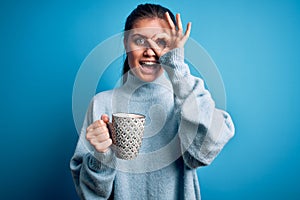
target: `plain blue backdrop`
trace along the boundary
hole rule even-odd
[[[172,1],[148,1],[159,3],[170,8],[174,12],[180,12],[184,23],[192,20],[193,26],[191,36],[205,48],[217,65],[224,81],[227,97],[227,109],[233,117],[236,127],[236,135],[223,150],[212,165],[198,170],[202,196],[204,200],[224,199],[228,200],[251,199],[299,199],[300,163],[299,159],[300,147],[299,125],[300,79],[298,78],[300,71],[300,1],[290,0],[259,1],[255,0],[204,1],[198,0],[184,1],[174,0]],[[1,199],[77,199],[69,168],[69,161],[73,153],[78,137],[72,115],[72,92],[76,74],[85,58],[93,48],[109,37],[122,31],[126,17],[136,5],[146,1],[36,1],[2,1],[0,5],[0,62],[1,68],[0,91],[1,131],[0,148],[1,152],[0,179]],[[111,88],[109,78],[99,83],[99,90]],[[108,73],[113,80],[118,75]]]

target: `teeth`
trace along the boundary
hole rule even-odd
[[[158,63],[154,62],[142,62],[142,64],[149,65],[154,65]]]

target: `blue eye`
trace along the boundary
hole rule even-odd
[[[156,41],[157,45],[161,47],[166,47],[167,46],[167,42],[165,40],[161,39],[160,39]]]
[[[144,38],[139,38],[135,40],[135,43],[140,46],[144,45],[146,42]]]

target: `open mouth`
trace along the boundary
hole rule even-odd
[[[148,74],[152,74],[157,72],[157,70],[159,70],[160,65],[158,61],[140,61],[141,69],[144,73]]]
[[[142,66],[149,67],[154,67],[159,65],[159,62],[155,60],[153,61],[140,61],[140,65]]]
[[[142,67],[149,68],[159,67],[160,65],[160,63],[158,61],[154,60],[155,61],[140,61],[140,64]]]

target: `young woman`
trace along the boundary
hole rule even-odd
[[[119,88],[97,94],[93,99],[87,112],[78,144],[70,165],[77,192],[82,199],[162,199],[166,200],[183,199],[200,199],[200,190],[196,172],[197,167],[209,165],[228,141],[234,134],[234,127],[230,117],[226,112],[215,108],[215,104],[209,93],[205,88],[202,80],[191,75],[188,66],[184,61],[184,46],[190,34],[192,23],[188,23],[184,32],[179,13],[175,17],[170,10],[159,5],[149,4],[144,4],[138,6],[128,17],[125,24],[124,41],[127,57],[124,63],[124,84]],[[136,159],[127,161],[116,158],[107,126],[111,114],[117,112],[138,113],[146,116],[146,123],[145,133],[139,155]]]

